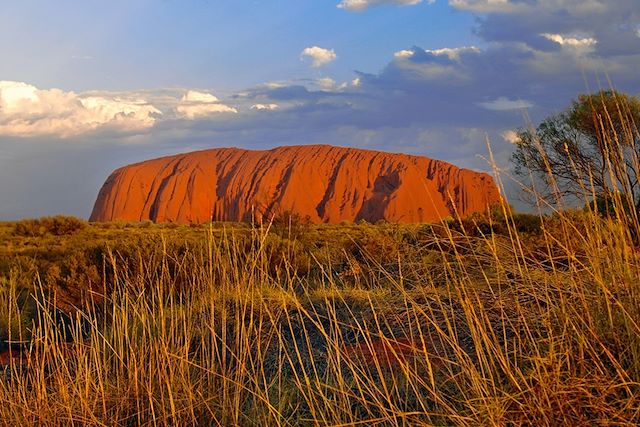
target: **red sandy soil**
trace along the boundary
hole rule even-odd
[[[23,353],[19,351],[13,350],[7,350],[0,353],[0,367],[4,366],[8,366],[12,364],[17,365],[22,365],[27,363],[28,357]]]
[[[123,167],[113,172],[100,190],[90,220],[95,221],[139,221],[150,220],[158,222],[199,223],[211,221],[263,221],[286,212],[297,214],[313,223],[336,223],[363,219],[373,223],[379,220],[405,223],[434,221],[453,214],[454,210],[462,216],[486,209],[488,205],[499,202],[499,192],[490,175],[459,168],[449,163],[418,156],[321,145],[281,147],[265,151],[254,151],[231,148],[212,149],[151,160]]]
[[[345,354],[350,358],[361,361],[366,365],[372,367],[379,366],[385,368],[399,367],[408,363],[413,359],[420,356],[424,357],[422,344],[414,343],[407,338],[401,338],[396,340],[384,339],[386,340],[377,340],[346,346],[344,349]],[[440,366],[442,363],[441,359],[435,356],[429,359],[435,365]]]
[[[76,357],[86,351],[88,347],[85,343],[59,343],[55,348],[55,350],[49,349],[49,351],[55,351],[56,354],[44,352],[42,348],[37,348],[32,351],[26,350],[6,350],[0,353],[0,368],[13,364],[17,366],[21,365],[26,366],[30,365],[34,362],[48,364],[57,358],[57,360],[64,360],[72,357]]]

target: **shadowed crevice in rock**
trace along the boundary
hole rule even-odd
[[[326,206],[328,202],[335,194],[335,188],[337,176],[341,169],[342,165],[347,158],[349,153],[344,153],[337,162],[329,179],[327,189],[321,202],[317,205],[316,210],[320,218],[325,218]]]

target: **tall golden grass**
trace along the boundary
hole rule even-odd
[[[229,234],[202,233],[207,244],[178,252],[163,248],[161,258],[139,258],[135,271],[124,266],[115,252],[106,261],[114,274],[98,299],[89,299],[65,322],[58,318],[49,298],[38,298],[38,317],[30,331],[29,356],[13,359],[0,375],[0,421],[7,425],[433,425],[637,425],[640,420],[640,256],[634,242],[639,228],[636,216],[602,216],[593,211],[558,211],[552,217],[541,215],[540,251],[532,254],[506,206],[502,206],[507,238],[491,233],[458,233],[450,222],[430,227],[429,256],[382,265],[372,255],[345,274],[336,274],[331,264],[317,259],[319,275],[303,272],[287,261],[275,272],[266,245],[270,230],[255,228],[249,246]],[[25,317],[14,279],[8,278],[0,295],[0,302],[8,320]],[[21,340],[24,332],[13,323],[10,340]],[[624,135],[608,144],[624,144]],[[189,278],[186,285],[175,277]]]

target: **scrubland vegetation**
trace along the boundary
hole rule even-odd
[[[0,420],[6,424],[175,425],[638,425],[640,418],[640,253],[637,248],[638,220],[626,199],[634,196],[617,188],[597,203],[538,215],[514,215],[505,204],[463,220],[451,219],[432,225],[354,224],[315,226],[292,220],[259,226],[219,223],[196,226],[140,224],[88,224],[64,217],[0,224],[0,325],[2,345],[16,350],[0,373]],[[624,148],[622,138],[602,140],[612,147]],[[612,175],[620,164],[609,160]]]
[[[239,225],[180,226],[133,224],[87,224],[66,235],[25,236],[21,223],[2,225],[2,339],[26,348],[3,369],[0,393],[2,421],[15,425],[32,423],[257,425],[342,424],[538,424],[606,422],[634,424],[638,419],[640,361],[638,284],[640,260],[627,229],[614,220],[579,210],[541,218],[539,223],[530,217],[477,216],[466,221],[427,226],[369,225],[273,227],[269,230]]]

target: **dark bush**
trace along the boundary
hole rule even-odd
[[[541,232],[542,219],[539,215],[533,214],[513,214],[513,220],[515,227],[518,232],[533,234],[537,234]]]
[[[584,208],[585,211],[592,211],[597,213],[603,217],[615,218],[619,216],[622,218],[632,218],[632,212],[634,208],[627,198],[622,193],[606,194],[597,195],[594,200],[590,201]]]
[[[49,234],[57,236],[72,235],[86,227],[86,222],[75,217],[58,215],[60,216],[46,217],[38,219],[27,219],[19,221],[15,224],[14,231],[14,235],[26,237],[40,237]]]
[[[296,212],[286,210],[273,217],[272,228],[273,232],[283,237],[287,237],[293,239],[295,239],[303,235],[309,231],[311,224],[311,219],[308,215],[304,216]]]
[[[42,225],[41,226],[40,220],[34,219],[26,219],[20,221],[15,224],[14,230],[13,234],[17,236],[28,237],[36,237],[44,235],[46,231]]]
[[[519,232],[529,234],[539,234],[541,231],[542,220],[540,216],[536,214],[528,214],[514,213],[511,206],[506,206],[506,216],[505,211],[501,205],[494,205],[485,213],[476,212],[460,220],[452,219],[446,219],[445,222],[450,229],[464,234],[468,236],[476,237],[493,233],[508,236],[510,228],[515,228]]]

